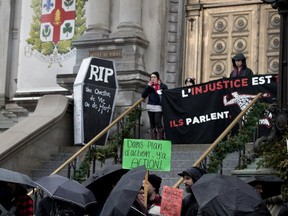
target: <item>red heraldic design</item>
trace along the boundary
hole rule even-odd
[[[40,38],[41,42],[51,42],[53,41],[55,45],[62,40],[67,40],[71,39],[74,35],[75,29],[75,14],[76,16],[75,7],[75,0],[43,0],[42,3],[41,21]]]

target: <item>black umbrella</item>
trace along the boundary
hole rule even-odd
[[[30,187],[35,187],[35,185],[30,177],[24,174],[17,172],[2,168],[0,168],[0,181],[16,183]]]
[[[90,177],[82,183],[85,187],[91,190],[96,198],[97,202],[101,200],[106,200],[106,199],[112,190],[113,188],[124,174],[128,172],[128,169],[122,169],[122,164],[113,164],[102,169],[98,170]]]
[[[110,216],[114,215],[121,216],[126,216],[129,211],[131,206],[136,198],[136,197],[139,192],[142,185],[143,181],[144,180],[146,171],[145,166],[141,166],[130,170],[125,174],[122,177],[118,182],[107,199],[101,212],[100,216]]]
[[[55,175],[46,176],[39,179],[39,180],[35,181],[36,186],[37,185],[43,190],[47,193],[47,195],[53,199],[60,200],[67,202],[72,203],[85,209],[88,205],[97,203],[96,202],[96,200],[93,194],[90,190],[86,188],[78,182],[74,180],[55,174]]]
[[[281,194],[281,188],[284,183],[284,181],[280,178],[276,176],[272,175],[255,175],[257,176],[252,176],[244,180],[245,182],[254,187],[259,184],[262,186],[262,190],[261,197],[264,199],[275,196]]]
[[[257,193],[254,188],[243,181],[239,178],[235,176],[228,176],[217,174],[205,174],[194,184],[192,186],[192,190],[199,205],[202,210],[206,215],[217,216],[217,215],[222,216],[228,215],[227,216],[235,215],[240,216],[244,215],[246,216],[250,215],[257,216],[269,216],[271,215],[265,204],[262,199]]]

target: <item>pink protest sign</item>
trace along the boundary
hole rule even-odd
[[[183,194],[183,190],[181,189],[174,188],[170,186],[163,186],[162,195],[161,208],[160,213],[166,216],[180,216],[181,212],[182,202]]]

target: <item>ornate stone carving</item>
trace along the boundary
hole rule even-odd
[[[277,73],[279,69],[279,58],[277,57],[268,57],[268,72],[271,73]]]
[[[217,40],[214,42],[213,49],[215,53],[219,54],[225,51],[226,47],[226,42],[224,40],[220,39],[218,40]]]
[[[280,16],[277,12],[273,10],[268,12],[268,27],[267,32],[268,36],[267,47],[267,54],[266,52],[267,58],[267,67],[268,73],[278,73],[279,69],[279,56],[278,58],[280,47],[280,37],[279,33],[280,21]]]
[[[216,75],[220,75],[224,73],[226,68],[224,62],[220,61],[218,61],[214,63],[212,67],[212,72]]]
[[[239,17],[236,17],[234,21],[234,25],[235,31],[243,31],[247,30],[248,22],[247,17],[241,16],[237,16]]]
[[[214,28],[216,32],[223,32],[227,27],[227,22],[225,18],[223,17],[216,19],[214,23]]]
[[[246,39],[242,38],[239,38],[234,41],[234,45],[233,48],[234,46],[234,50],[237,54],[237,52],[244,52],[247,47],[247,43]]]
[[[269,51],[270,49],[273,50],[279,51],[280,45],[280,38],[279,34],[275,35],[272,35],[270,39],[269,40]]]
[[[277,30],[280,26],[280,15],[273,11],[274,12],[270,12],[272,13],[268,15],[270,16],[269,19],[269,28],[277,28]]]

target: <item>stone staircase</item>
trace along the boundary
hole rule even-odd
[[[61,148],[61,152],[56,154],[52,154],[50,158],[50,160],[45,161],[47,160],[42,161],[41,166],[37,169],[32,170],[31,178],[34,180],[36,180],[44,176],[48,176],[49,175],[53,172],[59,167],[75,153],[82,147],[80,146],[66,146]],[[67,176],[68,174],[68,168],[66,168],[61,171],[57,174],[68,177]]]
[[[179,145],[172,145],[171,169],[169,172],[155,171],[150,171],[150,173],[154,173],[158,175],[162,178],[162,186],[165,185],[172,186],[177,182],[179,178],[178,174],[193,164],[205,151],[209,146],[208,144],[196,144],[184,145],[177,144]],[[49,175],[81,148],[78,146],[71,146],[69,147],[64,147],[61,152],[62,153],[52,155],[51,160],[47,161],[43,161],[40,168],[32,171],[32,179],[36,180],[37,179],[43,176]],[[238,163],[238,153],[234,153],[229,155],[223,162],[223,174],[229,175],[234,170]],[[114,159],[107,159],[104,165],[99,162],[96,162],[96,170],[101,168],[112,164]],[[66,168],[58,174],[65,176],[67,176],[68,172]],[[180,188],[184,186],[181,184]]]
[[[149,173],[154,173],[162,178],[162,186],[165,185],[172,186],[179,180],[180,176],[178,176],[178,173],[180,173],[184,170],[190,166],[192,166],[197,159],[202,155],[209,146],[209,144],[195,144],[181,145],[177,144],[179,145],[172,145],[172,159],[171,170],[168,172],[158,172],[152,171]],[[238,157],[239,159],[238,153],[234,153],[229,155],[228,156],[223,162],[223,174],[230,175],[231,171],[235,169],[235,168],[238,164]],[[184,188],[183,183],[179,188],[185,189]]]
[[[52,154],[50,158],[50,160],[42,162],[40,167],[37,169],[32,170],[32,173],[31,178],[34,180],[38,179],[44,176],[48,176],[58,168],[72,156],[83,146],[64,146],[66,147],[62,147],[61,152],[56,154]],[[111,158],[106,160],[105,164],[102,164],[98,161],[96,162],[95,167],[96,170],[114,163],[114,159]],[[66,168],[62,170],[57,174],[67,177],[68,175],[68,168],[66,166]],[[79,165],[84,158],[85,154],[86,153],[82,153],[77,159],[77,166],[80,166]]]

